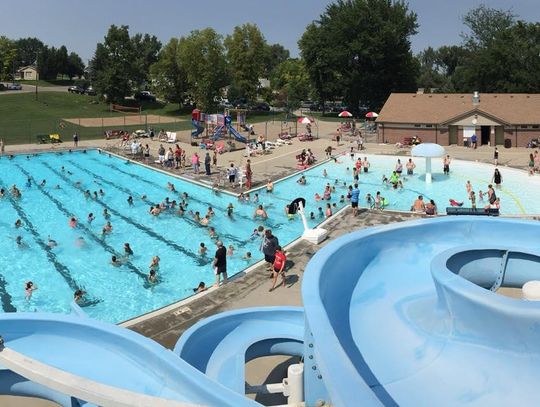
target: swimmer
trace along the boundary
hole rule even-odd
[[[251,194],[247,193],[246,192],[244,201],[248,203],[250,202],[250,195]]]
[[[453,199],[449,199],[449,202],[452,207],[459,207],[463,206],[463,203],[465,202],[457,202],[457,201]]]
[[[266,191],[267,193],[271,193],[273,192],[274,186],[271,180],[269,178],[266,185]]]
[[[215,213],[212,207],[209,207],[207,211],[206,217],[210,218],[215,215]]]
[[[243,193],[241,192],[238,196],[238,200],[239,202],[243,202],[245,201],[245,197]]]
[[[130,246],[130,244],[126,242],[125,244],[124,242],[124,252],[125,258],[129,258],[128,257],[133,255],[134,253]]]
[[[374,206],[374,203],[372,195],[369,193],[368,193],[365,198],[366,202],[366,205],[371,208],[375,207]]]
[[[306,179],[304,175],[302,175],[297,181],[298,184],[302,185],[306,185]]]
[[[91,224],[93,221],[94,219],[95,221],[95,217],[93,213],[89,213],[87,217],[87,222]]]
[[[101,189],[99,189],[99,194],[100,196],[104,196],[105,194],[103,190]]]
[[[189,195],[185,192],[183,192],[181,196],[183,200],[187,200],[189,199]]]
[[[71,217],[69,221],[69,226],[72,228],[76,228],[77,226],[77,219],[75,217]]]
[[[328,175],[327,171],[325,170],[327,169],[324,169],[322,174],[324,178],[325,176],[325,179]]]
[[[24,239],[20,235],[16,237],[15,241],[19,248],[22,249],[28,248],[28,245],[21,239]]]
[[[176,190],[174,184],[173,184],[169,182],[167,184],[168,191],[169,190],[172,192],[176,192]]]
[[[261,236],[259,234],[257,228],[256,228],[252,231],[254,232],[250,235],[249,240],[253,241],[254,240],[255,240]]]
[[[232,217],[233,214],[233,210],[234,208],[232,203],[229,203],[227,207],[227,216]]]
[[[480,191],[479,189],[478,195],[480,203],[481,202],[485,201],[484,200],[484,194],[481,189]]]
[[[345,203],[345,196],[343,195],[341,195],[339,202],[341,203]]]
[[[132,196],[130,196],[127,198],[127,202],[129,206],[133,206],[133,200]]]
[[[94,199],[97,200],[98,198],[98,192],[96,191],[94,191],[93,194]]]
[[[107,209],[105,208],[104,208],[102,213],[104,218],[108,220],[109,218],[110,220],[110,215]]]
[[[209,217],[207,215],[201,219],[200,220],[200,224],[204,226],[208,225],[209,221]]]
[[[210,227],[209,230],[209,234],[210,238],[215,239],[217,239],[218,236],[216,232],[214,227]]]
[[[44,187],[46,185],[46,181],[47,180],[43,179],[40,185],[40,187]]]
[[[319,201],[321,200],[321,196],[317,193],[315,193],[314,199],[316,200],[314,201]]]
[[[244,260],[250,260],[252,259],[252,255],[251,252],[248,251],[243,257]]]
[[[258,193],[255,193],[252,201],[254,203],[258,203],[259,201],[259,197]]]
[[[83,298],[83,296],[87,293],[84,291],[79,289],[74,292],[74,302],[78,304]]]
[[[6,189],[2,188],[0,190],[0,198],[3,198],[5,195],[5,190]]]
[[[327,218],[331,217],[332,215],[332,208],[330,203],[328,203],[326,207],[325,216]]]
[[[20,228],[22,225],[22,221],[19,219],[17,219],[14,225],[16,229],[17,228]]]
[[[24,185],[28,188],[30,188],[32,184],[31,182],[31,178],[28,178],[26,184]]]
[[[150,214],[154,216],[158,216],[161,212],[160,208],[157,206],[151,206],[149,212]]]
[[[197,210],[193,215],[193,220],[197,221],[195,222],[199,222],[201,221],[200,214]]]
[[[113,229],[112,225],[110,221],[107,221],[103,228],[102,229],[102,235],[105,235],[111,233]]]
[[[118,267],[122,265],[121,261],[114,255],[111,258],[111,265],[116,266],[114,267]]]
[[[151,271],[153,270],[157,272],[157,271],[159,271],[160,264],[159,266],[160,261],[160,257],[156,255],[156,256],[153,257],[149,266],[149,268]]]
[[[267,212],[264,210],[263,205],[259,205],[257,209],[255,211],[253,217],[254,219],[258,218],[267,219],[268,217]]]
[[[313,220],[315,219],[315,213],[314,212],[310,212],[310,219]]]
[[[198,250],[199,254],[204,255],[207,253],[207,248],[203,242],[201,242]]]
[[[32,297],[34,290],[35,292],[38,288],[38,287],[34,285],[32,281],[29,281],[25,283],[25,297],[27,301],[30,301]]]
[[[75,244],[78,248],[82,248],[86,246],[86,242],[84,238],[84,237],[81,236],[76,239]]]
[[[322,207],[318,207],[318,216],[319,218],[323,218],[324,217],[324,213]]]
[[[88,190],[87,189],[84,193],[84,197],[87,199],[89,199],[91,195],[90,191]]]
[[[55,240],[50,237],[50,235],[48,236],[48,240],[47,244],[49,248],[53,248],[57,246],[58,244]]]
[[[147,197],[147,195],[143,194],[140,199],[144,201],[146,201]]]
[[[234,248],[233,245],[229,245],[228,248],[227,252],[227,256],[233,256],[234,252]]]
[[[207,288],[204,282],[200,282],[198,286],[195,288],[193,288],[193,290],[195,293],[199,293],[207,290]]]

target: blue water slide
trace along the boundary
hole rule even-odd
[[[186,331],[175,346],[174,351],[181,358],[211,379],[240,394],[245,394],[245,364],[255,358],[272,355],[303,356],[304,324],[304,313],[302,308],[294,307],[259,307],[225,312],[205,319],[199,322]]]
[[[204,130],[204,128],[200,123],[200,122],[194,119],[192,119],[192,124],[195,128],[196,129],[191,132],[191,136],[194,138],[198,137]]]
[[[537,302],[507,297],[495,292],[499,287],[520,287],[529,280],[540,280],[540,228],[537,222],[512,219],[482,219],[465,216],[456,216],[412,221],[365,229],[336,239],[318,251],[306,267],[302,287],[307,325],[314,338],[314,366],[320,371],[332,405],[338,407],[353,406],[433,406],[504,406],[516,404],[535,405],[540,399],[540,389],[537,384],[540,377],[540,310]],[[306,405],[315,405],[316,401],[306,387]]]
[[[222,131],[224,126],[222,125],[221,125],[216,128],[213,136],[212,137],[213,141],[216,141],[222,137]]]
[[[237,131],[232,125],[227,127],[229,131],[237,141],[244,143],[248,143],[248,139]]]
[[[187,403],[209,406],[257,406],[257,403],[213,381],[171,352],[153,341],[127,329],[90,319],[67,315],[39,313],[0,313],[0,331],[5,342],[5,348],[0,348],[0,394],[26,396],[51,400],[65,406],[112,405],[165,405],[178,406]]]

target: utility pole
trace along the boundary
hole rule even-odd
[[[36,74],[35,91],[35,99],[37,102],[38,98],[38,83],[39,77],[38,60],[38,56],[39,52],[36,52]]]

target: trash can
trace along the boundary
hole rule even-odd
[[[512,142],[510,138],[506,138],[504,142],[504,147],[507,148],[511,148],[512,146]]]

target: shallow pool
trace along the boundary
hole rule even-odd
[[[325,209],[326,202],[314,200],[315,192],[322,195],[325,183],[330,183],[335,189],[330,202],[337,205],[333,212],[347,204],[339,200],[352,180],[351,169],[354,161],[348,156],[340,156],[338,163],[330,162],[305,172],[307,185],[296,184],[300,174],[277,183],[273,194],[257,191],[269,217],[267,221],[254,220],[255,203],[239,203],[234,196],[224,193],[217,195],[207,188],[95,151],[66,153],[51,153],[0,159],[0,187],[8,189],[15,183],[22,192],[22,199],[13,199],[9,193],[0,200],[0,232],[4,237],[0,242],[1,257],[0,300],[4,311],[34,311],[69,312],[74,290],[81,288],[87,292],[87,303],[84,309],[91,317],[112,322],[124,321],[190,296],[200,280],[210,286],[215,281],[211,264],[216,247],[206,228],[193,221],[187,212],[182,218],[173,212],[153,217],[148,212],[150,205],[162,202],[167,197],[181,202],[181,192],[188,192],[188,210],[200,212],[203,217],[210,205],[216,213],[211,223],[226,246],[233,245],[234,253],[228,259],[229,275],[240,272],[263,257],[259,249],[260,239],[249,239],[253,229],[260,225],[272,229],[283,246],[299,237],[303,230],[300,218],[288,219],[284,212],[285,205],[300,196],[307,199],[307,213],[314,212],[314,219],[309,220],[311,227],[324,220],[317,208]],[[404,189],[394,190],[383,185],[381,179],[383,174],[389,175],[395,164],[396,157],[368,156],[371,165],[369,173],[360,175],[361,197],[381,191],[389,203],[388,209],[408,210],[418,194],[434,199],[442,209],[448,199],[464,200],[466,196],[465,183],[468,178],[477,190],[485,190],[493,172],[493,166],[457,161],[453,161],[449,178],[435,172],[433,185],[426,185],[421,174],[403,178]],[[535,213],[540,196],[539,179],[520,171],[503,168],[503,188],[497,193],[501,198],[501,212],[506,214]],[[149,285],[146,278],[153,255],[161,257],[158,285]],[[134,255],[123,265],[117,268],[109,263],[112,255],[122,256],[125,242],[130,242]],[[25,298],[24,283],[31,279],[38,288],[28,302]],[[113,232],[103,237],[101,232],[106,220],[103,215],[104,208],[109,212]],[[228,203],[235,205],[232,219],[225,214]],[[77,228],[69,227],[70,216],[78,217],[79,221]],[[198,254],[201,241],[208,247],[208,255]],[[48,247],[49,236],[59,244],[55,248]],[[177,193],[167,190],[167,182],[174,183]],[[418,159],[416,173],[422,173],[423,163]],[[89,224],[87,217],[90,212],[97,218]],[[16,219],[23,221],[20,229],[14,226]],[[104,194],[94,198],[93,193],[102,189]],[[126,202],[129,196],[135,200],[132,207]],[[22,237],[22,247],[15,242],[18,236]],[[248,251],[252,253],[252,259],[243,259]],[[85,197],[84,190],[90,190],[92,197]],[[443,167],[436,159],[433,168]],[[46,179],[45,187],[37,186]],[[26,185],[28,176],[32,185]]]

